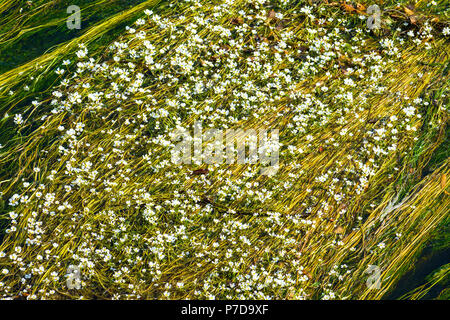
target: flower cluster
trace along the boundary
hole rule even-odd
[[[371,180],[384,173],[388,184],[396,179],[397,159],[404,158],[416,139],[422,120],[419,110],[428,106],[427,101],[409,95],[404,89],[410,85],[389,77],[403,63],[400,49],[408,42],[430,39],[432,28],[428,24],[417,39],[412,30],[403,36],[382,37],[375,41],[363,21],[359,26],[347,27],[342,16],[326,16],[324,6],[297,6],[289,1],[186,1],[173,5],[171,13],[156,13],[149,10],[100,56],[90,56],[88,48],[81,44],[74,57],[55,70],[61,80],[48,97],[32,103],[37,116],[14,115],[16,127],[35,126],[34,137],[47,136],[46,143],[39,144],[39,156],[21,174],[22,181],[9,196],[10,220],[7,239],[0,248],[0,298],[22,293],[31,298],[57,298],[62,294],[70,297],[149,298],[305,299],[315,297],[331,299],[340,297],[332,287],[352,273],[347,265],[327,265],[326,260],[343,245],[344,234],[356,229],[380,200],[369,193]],[[187,130],[198,120],[205,128],[244,129],[261,127],[279,130],[280,146],[279,172],[272,177],[260,175],[260,164],[216,164],[199,171],[197,165],[175,165],[171,162],[172,132],[181,128]],[[67,267],[72,265],[80,266],[82,279],[79,290],[68,290],[65,283]],[[367,204],[361,212],[354,212],[359,200]],[[385,244],[381,241],[375,250],[384,250]],[[430,76],[424,72],[416,80]]]

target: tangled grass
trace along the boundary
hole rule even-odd
[[[173,1],[142,13],[154,1],[148,1],[90,29],[86,33],[30,63],[0,75],[1,96],[6,102],[1,126],[11,132],[2,147],[0,184],[5,205],[6,235],[0,247],[0,296],[54,299],[72,298],[129,299],[169,298],[274,299],[380,299],[390,292],[437,227],[448,221],[448,153],[430,169],[428,163],[447,138],[448,106],[448,24],[443,0],[430,7],[425,1],[417,1],[414,11],[403,4],[385,3],[382,28],[373,32],[366,28],[365,4],[356,7],[328,1],[257,1]],[[261,163],[207,165],[197,158],[189,165],[176,165],[171,162],[174,131],[181,128],[190,131],[194,122],[201,122],[204,128],[237,129],[279,129],[279,169],[274,176],[260,175]],[[121,21],[139,12],[144,14],[104,50],[91,53],[88,45]],[[38,79],[36,63],[57,75],[58,82],[31,98],[26,93]],[[80,265],[82,274],[81,289],[70,289],[66,285],[66,273],[70,265]],[[381,287],[377,291],[367,286],[367,267],[374,264],[381,269]],[[418,298],[449,273],[445,271],[431,283],[415,290],[408,298]]]

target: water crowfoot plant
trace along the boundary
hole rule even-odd
[[[449,213],[448,183],[441,178],[449,175],[448,156],[427,176],[421,173],[445,137],[448,114],[447,48],[449,35],[424,18],[420,28],[393,17],[389,20],[396,28],[380,25],[380,31],[368,29],[363,19],[350,19],[346,11],[325,1],[188,1],[171,2],[170,10],[142,10],[142,15],[99,54],[92,54],[88,45],[78,39],[77,49],[53,69],[59,80],[18,113],[12,105],[4,117],[18,137],[0,157],[1,166],[17,165],[18,170],[3,173],[0,183],[7,224],[6,235],[0,246],[0,297],[24,296],[30,299],[96,298],[113,299],[316,299],[381,298],[391,290],[433,230],[445,220]],[[190,134],[199,123],[204,128],[235,132],[252,129],[277,130],[277,140],[268,147],[278,151],[277,171],[270,175],[261,174],[261,161],[204,161],[201,154],[187,163],[173,162],[174,133],[184,132],[194,147],[211,150],[210,140]],[[366,287],[368,266],[378,266],[381,276],[379,289]],[[234,157],[240,149],[250,151],[255,141],[236,134],[237,147],[226,150]]]

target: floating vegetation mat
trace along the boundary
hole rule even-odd
[[[448,223],[450,174],[448,144],[450,23],[446,1],[417,1],[414,6],[401,2],[385,1],[379,28],[370,28],[369,1],[357,4],[334,1],[185,1],[145,1],[97,24],[32,61],[0,75],[1,122],[0,181],[3,240],[0,246],[0,298],[40,299],[380,299],[389,294],[439,228]],[[432,279],[406,297],[419,298],[448,275],[450,268],[443,269]],[[129,18],[135,18],[103,46],[94,46],[105,33]],[[0,40],[16,41],[13,35],[4,33]]]

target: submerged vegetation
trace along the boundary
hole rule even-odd
[[[450,21],[447,1],[383,1],[380,29],[367,29],[367,8],[372,2],[262,0],[184,1],[135,1],[97,16],[106,1],[89,2],[84,10],[93,24],[64,38],[54,48],[15,68],[6,67],[0,77],[0,189],[1,193],[0,298],[168,299],[382,299],[391,294],[411,299],[424,298],[431,289],[449,282],[448,260],[410,292],[395,292],[395,285],[412,270],[422,250],[438,239],[442,250],[447,250],[449,207],[449,154],[448,149]],[[194,122],[205,128],[278,130],[278,140],[269,146],[280,155],[275,175],[261,175],[262,164],[249,160],[246,164],[212,163],[193,157],[191,164],[173,164],[172,157],[176,130],[193,131]],[[64,28],[64,14],[58,14],[43,22],[32,19],[54,6],[67,7],[66,1],[35,1],[33,13],[15,20],[21,7],[5,0],[0,13],[7,27],[0,29],[0,55],[46,27]],[[75,288],[67,287],[67,271],[80,266],[80,282]],[[373,265],[380,272],[379,287],[371,287]],[[203,139],[204,149],[211,148],[214,141]]]

